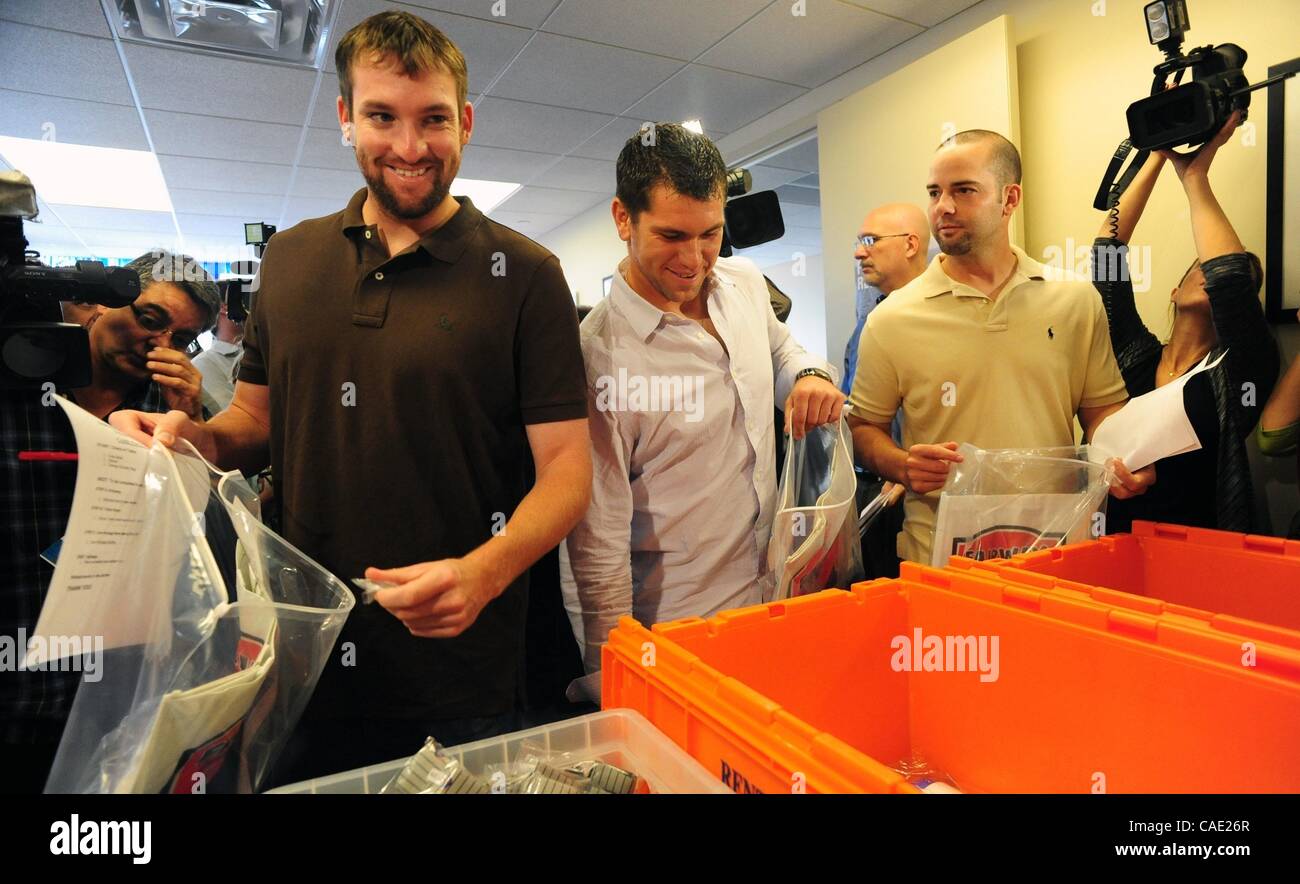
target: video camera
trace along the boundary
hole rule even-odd
[[[1131,103],[1126,113],[1130,137],[1121,142],[1107,169],[1094,200],[1094,209],[1112,210],[1152,150],[1170,150],[1184,145],[1198,147],[1212,139],[1223,127],[1234,110],[1241,110],[1243,122],[1248,114],[1251,92],[1293,75],[1283,74],[1250,86],[1243,69],[1248,55],[1242,47],[1231,43],[1198,47],[1182,54],[1184,35],[1191,29],[1185,0],[1156,0],[1145,5],[1143,10],[1149,41],[1163,51],[1166,59],[1155,66],[1150,96]],[[1126,157],[1135,148],[1139,151],[1122,177],[1116,177]],[[1191,69],[1193,81],[1182,84],[1183,75]]]
[[[733,248],[748,248],[778,239],[784,235],[785,230],[777,194],[771,190],[759,192],[746,196],[752,187],[752,175],[746,168],[728,169],[726,193],[724,237],[720,255],[729,258]]]
[[[88,333],[81,326],[62,322],[58,302],[68,301],[117,307],[130,305],[140,294],[140,281],[133,271],[123,268],[108,268],[96,261],[78,261],[75,269],[50,268],[39,262],[37,253],[28,251],[22,223],[37,216],[36,193],[29,179],[17,171],[0,173],[0,390],[37,387],[46,382],[73,388],[88,385],[92,379]]]

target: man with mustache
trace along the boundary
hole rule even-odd
[[[927,185],[930,226],[941,250],[923,274],[893,294],[871,313],[861,335],[858,367],[850,399],[855,448],[859,461],[874,473],[906,486],[905,517],[897,548],[900,558],[929,564],[939,495],[953,462],[960,462],[959,440],[985,448],[1037,448],[1073,445],[1076,415],[1088,440],[1105,417],[1122,407],[1128,397],[1111,348],[1103,304],[1088,282],[1049,279],[1044,267],[1009,242],[1009,223],[1022,198],[1020,154],[1007,138],[988,130],[967,130],[942,143],[932,162]],[[1143,493],[1156,480],[1153,466],[1132,473],[1116,460],[1111,463],[1119,483],[1110,492],[1119,499]],[[890,423],[900,407],[903,414],[903,448],[890,439]]]
[[[533,241],[484,217],[469,199],[449,195],[474,123],[464,56],[445,34],[409,12],[391,11],[374,15],[343,36],[336,53],[339,123],[367,183],[341,212],[277,233],[266,247],[232,406],[209,423],[136,415],[131,427],[140,439],[188,437],[216,464],[253,471],[272,464],[286,538],[342,578],[364,577],[399,584],[353,610],[276,780],[291,781],[412,754],[430,734],[448,745],[515,730],[522,669],[528,567],[564,537],[588,504],[591,479],[584,378],[574,305],[557,258]]]

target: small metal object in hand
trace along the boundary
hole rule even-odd
[[[386,581],[379,581],[362,578],[352,578],[352,582],[362,591],[362,603],[369,604],[373,602],[377,593],[382,590],[397,586],[398,584]]]

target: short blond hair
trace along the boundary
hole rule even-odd
[[[442,69],[450,73],[457,85],[457,118],[460,119],[467,98],[468,80],[466,60],[457,45],[434,25],[415,15],[404,11],[391,10],[371,16],[348,31],[337,46],[335,56],[340,92],[348,112],[352,113],[352,65],[358,61],[377,63],[390,58],[409,75]]]

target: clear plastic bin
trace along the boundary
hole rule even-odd
[[[460,760],[470,773],[482,774],[488,765],[513,760],[524,740],[537,742],[553,751],[574,753],[586,758],[598,759],[632,772],[646,780],[654,793],[691,793],[720,794],[732,791],[658,730],[642,715],[630,709],[612,709],[498,737],[446,748],[446,752]],[[406,758],[280,787],[266,794],[376,794],[403,768]]]

